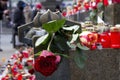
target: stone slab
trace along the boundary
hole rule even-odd
[[[116,24],[120,24],[120,15],[119,17],[120,13],[120,4],[113,4],[111,5],[110,5],[105,8],[104,15],[104,21],[108,24],[115,25]]]
[[[86,62],[86,67],[85,65],[84,69],[79,69],[73,61],[70,61],[71,78],[71,80],[120,80],[119,76],[120,76],[119,72],[120,74],[120,49],[105,49],[101,50],[87,51],[82,51],[87,55],[88,59]]]

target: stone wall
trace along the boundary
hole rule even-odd
[[[119,24],[120,24],[120,4],[113,4],[111,5],[110,5],[105,8],[104,17],[105,22],[112,25]]]
[[[76,14],[69,16],[69,18],[67,17],[69,19],[80,22],[84,22],[87,21],[88,17],[89,19],[90,11],[85,11],[87,12],[79,12]]]

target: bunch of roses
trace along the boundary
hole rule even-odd
[[[98,38],[98,34],[97,33],[93,33],[88,31],[85,31],[81,33],[79,39],[80,37],[80,43],[85,46],[91,49],[95,49],[95,46],[97,42]]]
[[[49,51],[45,50],[43,50],[39,56],[35,59],[35,63],[34,66],[35,70],[39,72],[45,76],[49,76],[50,75],[56,70],[61,58],[59,55],[55,55],[55,54]]]

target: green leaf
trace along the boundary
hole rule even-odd
[[[71,43],[67,41],[67,44],[70,48],[75,49],[76,47],[76,45],[75,44],[71,44]]]
[[[55,54],[68,58],[70,57],[68,55],[59,53],[55,53]]]
[[[84,68],[85,64],[85,63],[87,59],[86,55],[82,53],[82,52],[78,47],[75,52],[74,60],[78,67],[80,68]]]
[[[54,38],[54,42],[53,40],[55,46],[60,50],[62,51],[66,51],[70,49],[69,48],[66,42],[67,42],[67,40],[64,36],[58,35],[57,34]]]
[[[90,13],[90,17],[92,17],[96,16],[97,13],[93,11],[91,12]]]
[[[100,1],[97,5],[97,8],[100,9],[103,7],[103,3],[101,2]]]
[[[36,57],[38,57],[41,53],[41,51],[35,54],[33,55]]]
[[[80,49],[85,50],[89,50],[89,48],[80,44],[81,43],[77,43],[77,47]]]
[[[80,27],[78,25],[74,25],[74,26],[67,27],[63,27],[64,30],[73,31],[71,30],[75,31],[72,33],[75,33]]]
[[[71,39],[70,43],[74,43],[77,39],[79,35],[80,34],[72,34],[72,41]]]
[[[49,21],[49,22],[42,25],[45,30],[50,33],[58,32],[57,31],[62,27],[63,27],[64,23],[65,23],[65,19],[60,19],[62,20],[57,20]]]
[[[27,68],[28,70],[33,68],[33,66],[27,66]]]
[[[37,41],[35,43],[35,47],[36,47],[43,43],[44,44],[49,37],[49,34],[45,34],[47,35],[44,35],[37,39]]]

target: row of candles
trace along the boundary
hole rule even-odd
[[[85,12],[85,11],[97,9],[97,7],[99,3],[103,3],[104,6],[107,6],[112,4],[113,3],[120,3],[120,0],[73,0],[73,5],[66,6],[66,11],[63,10],[63,16],[69,16],[75,14],[79,12]]]

